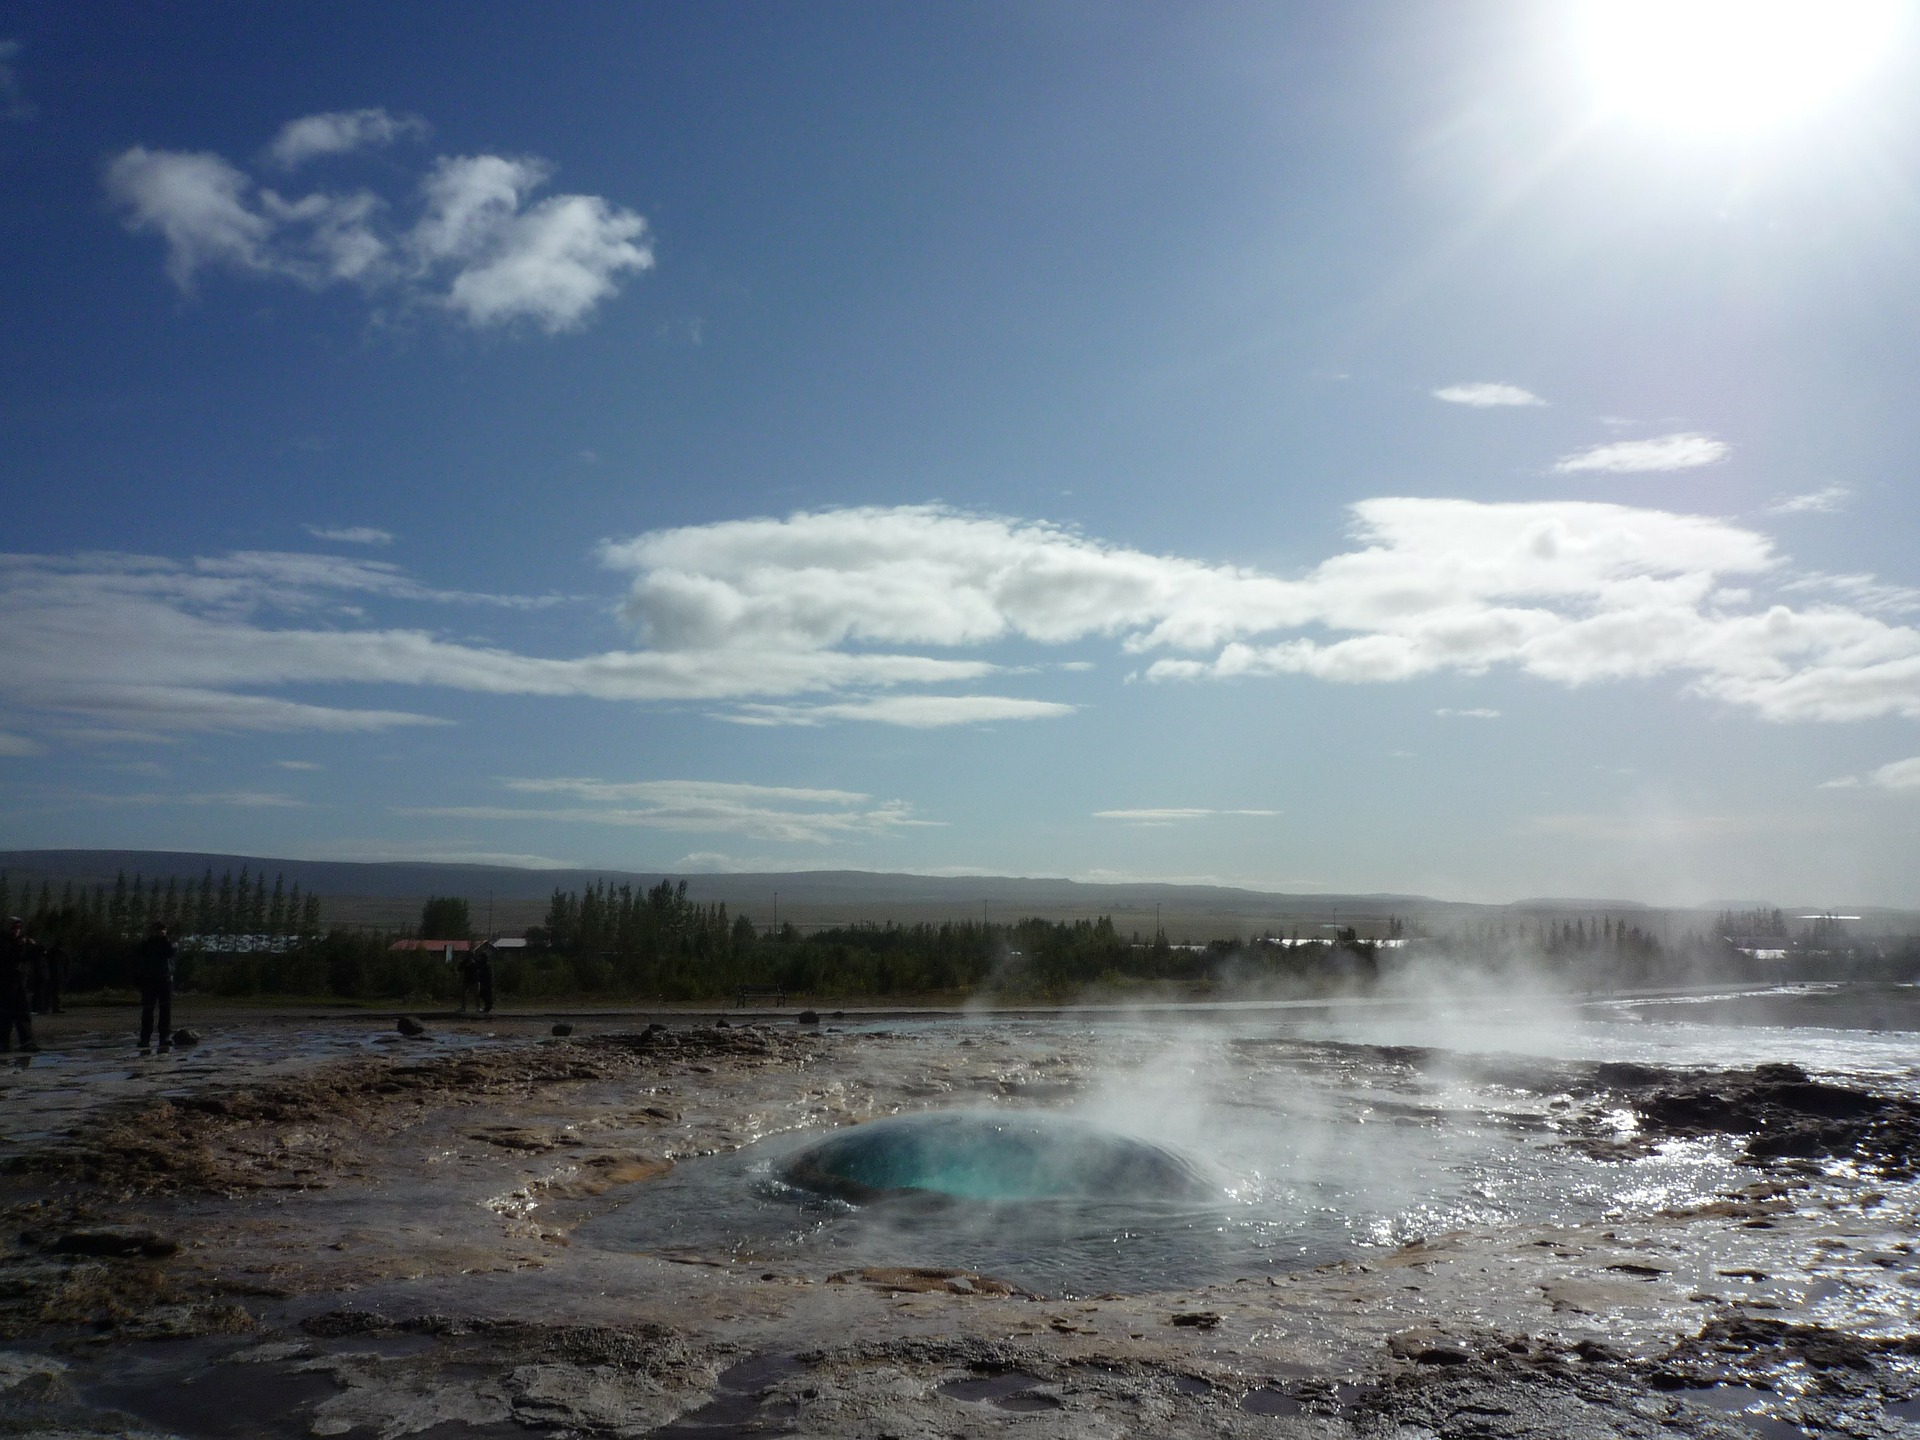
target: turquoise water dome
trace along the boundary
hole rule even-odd
[[[1218,1198],[1221,1192],[1192,1163],[1168,1149],[1071,1118],[1037,1112],[941,1111],[879,1120],[847,1128],[791,1157],[782,1168],[782,1178],[794,1186],[860,1204],[897,1196],[934,1195],[969,1201],[1100,1200],[1190,1200]]]

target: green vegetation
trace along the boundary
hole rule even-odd
[[[495,990],[507,1004],[565,1000],[731,1003],[740,992],[776,992],[810,1001],[906,996],[958,999],[981,992],[1006,1000],[1064,1000],[1088,991],[1316,995],[1363,992],[1415,965],[1436,973],[1521,971],[1574,991],[1770,978],[1907,979],[1920,970],[1920,941],[1861,944],[1830,920],[1792,934],[1777,911],[1721,916],[1714,933],[1690,935],[1673,944],[1622,918],[1599,916],[1540,922],[1491,921],[1438,937],[1406,937],[1397,920],[1377,942],[1346,928],[1318,939],[1264,937],[1185,946],[1121,933],[1108,918],[1062,922],[1033,918],[1002,926],[975,921],[838,926],[804,933],[790,924],[765,932],[747,916],[688,901],[685,883],[664,882],[649,889],[603,885],[553,894],[542,925],[528,931],[526,947],[493,954]],[[415,934],[319,927],[319,898],[243,872],[184,884],[119,877],[113,886],[14,889],[0,874],[0,915],[18,910],[41,945],[63,953],[68,993],[119,992],[130,987],[132,947],[155,919],[167,924],[181,947],[177,970],[181,990],[222,996],[454,1003],[461,993],[457,971],[435,949],[393,949],[394,939],[471,939],[470,902],[457,896],[428,899]]]

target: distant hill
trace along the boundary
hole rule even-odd
[[[765,925],[776,918],[811,928],[831,924],[978,918],[983,913],[996,922],[1038,916],[1061,921],[1110,915],[1123,930],[1151,934],[1157,918],[1174,940],[1311,932],[1338,924],[1376,932],[1392,916],[1420,925],[1610,914],[1649,927],[1695,925],[1712,912],[1660,910],[1629,900],[1532,899],[1508,905],[1479,904],[1397,894],[1285,894],[1236,887],[1153,883],[1091,883],[1055,878],[936,876],[845,870],[734,874],[670,874],[599,869],[537,869],[471,864],[321,861],[192,852],[75,849],[0,851],[0,868],[13,882],[111,884],[118,873],[196,881],[206,870],[266,872],[323,897],[327,921],[395,927],[411,926],[427,896],[460,896],[470,901],[476,924],[511,930],[538,923],[553,889],[576,890],[600,881],[646,888],[664,879],[686,880],[690,899],[722,904]],[[1920,930],[1920,914],[1862,909],[1863,930]]]

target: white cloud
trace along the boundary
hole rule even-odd
[[[1496,382],[1476,382],[1446,386],[1432,391],[1434,398],[1449,403],[1479,408],[1543,406],[1548,402],[1520,386]]]
[[[1899,791],[1920,790],[1920,756],[1887,764],[1875,769],[1868,778],[1870,783],[1885,789]]]
[[[360,149],[389,144],[401,137],[423,137],[427,127],[418,117],[396,116],[379,107],[308,115],[285,124],[268,149],[268,157],[281,168],[291,170],[310,160],[322,157],[347,154]]]
[[[1849,604],[1869,613],[1898,614],[1920,610],[1920,588],[1887,583],[1868,573],[1836,575],[1815,572],[1801,577],[1780,587],[1787,592],[1823,592],[1839,596]]]
[[[859,792],[702,781],[605,782],[593,779],[558,778],[507,780],[507,788],[521,792],[562,794],[587,803],[559,808],[527,808],[476,806],[401,810],[408,815],[481,820],[586,823],[690,833],[730,833],[761,840],[812,843],[867,837],[935,823],[913,818],[909,807],[902,801],[878,802]]]
[[[395,539],[393,533],[380,528],[364,526],[323,526],[310,524],[304,527],[309,534],[320,540],[337,543],[383,546],[390,545]]]
[[[616,292],[623,271],[650,269],[654,262],[643,219],[633,212],[615,209],[596,196],[555,196],[526,209],[526,197],[547,179],[547,168],[538,162],[479,156],[440,160],[425,183],[426,211],[408,238],[409,247],[427,268],[446,262],[459,267],[444,302],[478,326],[530,318],[552,332],[577,325],[601,301]]]
[[[1223,816],[1258,817],[1277,817],[1281,812],[1269,809],[1158,808],[1103,810],[1092,813],[1094,818],[1144,825],[1167,825]]]
[[[368,189],[290,197],[264,187],[219,154],[132,148],[114,157],[105,169],[105,190],[131,230],[159,234],[168,245],[167,274],[186,292],[203,269],[224,269],[257,278],[287,279],[317,290],[345,282],[409,305],[437,306],[480,328],[527,322],[552,333],[577,327],[618,290],[624,278],[655,263],[643,217],[597,196],[570,194],[531,199],[551,174],[543,161],[486,155],[439,158],[420,184],[418,216],[406,227],[388,220],[389,203]],[[320,154],[344,154],[418,127],[418,122],[367,110],[306,117],[285,127],[270,151],[284,169]]]
[[[0,757],[18,758],[35,756],[44,753],[44,747],[31,738],[0,730]]]
[[[1766,507],[1766,513],[1773,515],[1788,515],[1808,513],[1835,513],[1844,508],[1844,503],[1851,495],[1851,489],[1845,485],[1833,484],[1816,491],[1782,498]]]
[[[1436,717],[1491,719],[1500,717],[1501,711],[1491,708],[1452,708],[1442,707],[1435,710]]]
[[[280,768],[291,771],[306,772],[314,772],[324,770],[324,766],[318,762],[299,760],[279,760],[274,763]]]
[[[1355,684],[1508,666],[1563,685],[1687,675],[1695,691],[1784,721],[1920,714],[1920,633],[1834,603],[1795,608],[1757,602],[1750,587],[1781,568],[1767,537],[1719,519],[1590,502],[1491,503],[1386,497],[1354,506],[1359,546],[1295,579],[1105,545],[1061,528],[921,507],[847,509],[661,531],[602,547],[607,564],[636,571],[627,611],[658,655],[868,655],[872,646],[974,647],[1016,638],[1051,645],[1107,635],[1133,654],[1164,652],[1145,671],[1155,681],[1296,674]]]
[[[1353,506],[1355,543],[1296,578],[1108,545],[1059,527],[922,507],[848,509],[657,531],[602,547],[604,563],[633,574],[625,609],[640,646],[555,659],[370,621],[366,607],[450,602],[526,607],[542,600],[435,590],[388,563],[321,554],[242,552],[183,563],[142,556],[0,557],[0,705],[74,716],[133,735],[185,729],[369,729],[436,722],[411,711],[340,709],[270,693],[290,685],[401,685],[500,694],[723,703],[727,720],[770,725],[860,720],[916,727],[1065,716],[1073,707],[1050,699],[941,692],[1002,671],[1047,675],[1046,665],[998,664],[977,653],[986,645],[1111,642],[1157,682],[1297,675],[1347,684],[1507,669],[1565,686],[1677,676],[1694,692],[1781,721],[1920,716],[1920,630],[1873,615],[1899,598],[1872,577],[1777,578],[1784,569],[1765,535],[1712,517],[1577,501],[1492,504],[1446,499],[1378,498]],[[1776,597],[1817,580],[1825,598],[1795,607]]]
[[[1655,438],[1607,443],[1563,457],[1553,466],[1556,473],[1630,473],[1675,471],[1700,467],[1717,463],[1731,453],[1731,446],[1717,438],[1697,433],[1677,433]]]
[[[810,705],[747,704],[714,717],[739,724],[777,726],[813,726],[829,720],[857,720],[878,722],[913,728],[937,728],[997,721],[1063,717],[1078,708],[1070,704],[990,695],[895,695]]]

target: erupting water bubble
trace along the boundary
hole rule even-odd
[[[1222,1193],[1193,1164],[1168,1149],[1070,1118],[1035,1112],[943,1111],[884,1119],[854,1126],[799,1152],[782,1166],[782,1178],[796,1186],[860,1204],[900,1195],[930,1194],[975,1201],[1019,1201],[1053,1199],[1129,1200],[1187,1200],[1219,1198]]]

